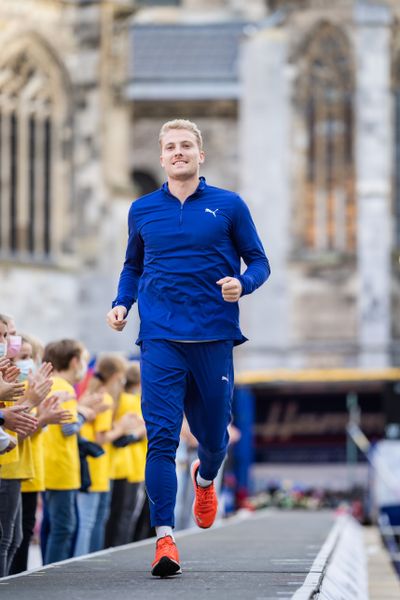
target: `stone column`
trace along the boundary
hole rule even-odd
[[[241,192],[251,211],[271,264],[272,274],[269,281],[252,295],[241,300],[242,328],[251,341],[244,346],[239,359],[239,368],[262,368],[288,366],[285,362],[289,341],[288,273],[290,186],[289,178],[290,140],[289,122],[290,118],[290,85],[289,68],[287,64],[288,48],[287,34],[284,30],[271,28],[257,32],[243,42],[241,53],[241,77],[242,93],[240,109],[240,150]]]
[[[358,251],[359,297],[358,301],[359,323],[360,367],[382,367],[390,364],[390,287],[391,219],[390,206],[391,200],[392,153],[393,143],[391,129],[392,110],[390,87],[390,13],[386,7],[359,2],[355,9],[355,41],[357,86],[355,104],[356,124],[355,128],[356,178],[358,217]]]
[[[76,38],[78,65],[74,75],[80,99],[75,115],[76,129],[76,157],[76,192],[82,215],[80,226],[80,252],[83,262],[79,277],[80,293],[79,319],[80,329],[80,338],[92,352],[123,350],[135,350],[134,343],[138,327],[133,329],[134,319],[130,316],[128,329],[121,335],[117,335],[105,324],[105,316],[116,293],[116,284],[123,262],[127,239],[127,218],[131,199],[129,195],[129,165],[130,107],[119,94],[126,76],[126,61],[124,37],[128,35],[126,13],[120,13],[112,3],[102,3],[84,8],[75,14],[78,23],[85,23],[88,29],[76,27],[76,31],[82,34]],[[87,29],[92,32],[92,37],[85,35]],[[118,45],[115,37],[118,30]]]

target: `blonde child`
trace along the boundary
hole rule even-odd
[[[91,484],[87,490],[78,492],[77,500],[78,518],[79,522],[74,556],[78,556],[102,549],[104,544],[104,531],[109,505],[110,483],[110,467],[111,443],[129,431],[130,422],[125,418],[113,422],[114,404],[113,394],[117,395],[122,380],[125,376],[126,363],[119,355],[101,355],[95,365],[95,372],[87,387],[88,393],[101,393],[105,410],[98,414],[94,420],[83,425],[81,432],[82,437],[101,446],[105,454],[95,458],[88,455],[87,459]]]

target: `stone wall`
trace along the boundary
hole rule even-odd
[[[13,313],[22,330],[36,334],[46,342],[60,336],[79,337],[94,351],[109,347],[126,349],[132,346],[131,339],[119,338],[103,327],[105,315],[115,294],[115,284],[122,262],[126,239],[126,208],[132,195],[129,173],[128,151],[130,107],[125,104],[121,96],[127,57],[126,41],[129,13],[116,11],[111,4],[96,3],[84,5],[60,2],[4,0],[0,6],[0,46],[8,47],[11,42],[34,34],[37,41],[44,44],[58,62],[68,81],[66,90],[71,126],[71,169],[68,214],[54,210],[53,228],[63,232],[68,241],[69,255],[51,256],[51,267],[46,263],[33,264],[21,258],[15,263],[0,263],[1,293],[1,311]],[[121,203],[123,216],[119,217]],[[63,167],[56,165],[56,171]]]
[[[59,213],[55,228],[65,233],[65,255],[57,256],[52,265],[0,261],[1,311],[13,313],[22,330],[33,333],[46,340],[65,335],[80,337],[93,352],[106,349],[131,351],[137,330],[137,313],[134,307],[127,330],[118,335],[107,328],[104,318],[114,294],[127,240],[127,214],[135,193],[132,183],[132,171],[148,172],[160,185],[165,177],[159,164],[158,131],[164,121],[179,116],[197,121],[205,139],[206,161],[202,172],[211,184],[240,191],[249,204],[272,265],[271,281],[252,297],[242,299],[242,325],[251,342],[238,349],[238,365],[247,368],[291,366],[325,366],[382,365],[400,361],[400,281],[398,261],[390,263],[391,193],[390,154],[393,142],[390,136],[391,121],[389,28],[392,18],[364,22],[354,11],[355,2],[343,0],[333,3],[309,0],[297,12],[290,1],[291,10],[279,27],[252,29],[243,43],[241,70],[242,95],[239,101],[143,102],[128,106],[124,99],[124,80],[129,51],[126,43],[129,18],[128,3],[118,11],[112,3],[69,3],[45,0],[2,0],[0,4],[0,49],[29,34],[43,40],[65,74],[71,118],[69,143],[72,151],[70,187],[66,214]],[[295,83],[298,57],[306,36],[324,19],[339,24],[348,35],[354,52],[358,94],[357,146],[358,200],[360,204],[358,257],[334,258],[301,255],[296,242],[299,159],[303,142],[297,126]],[[268,3],[254,0],[244,3],[234,0],[215,3],[186,0],[183,8],[142,10],[146,21],[203,19],[263,18]],[[388,0],[387,4],[400,14],[399,4]]]
[[[0,306],[1,312],[15,317],[16,323],[19,331],[34,335],[45,343],[56,338],[77,336],[79,331],[79,289],[76,271],[72,270],[57,269],[31,268],[27,266],[0,266],[1,291]]]

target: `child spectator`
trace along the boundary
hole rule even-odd
[[[93,416],[93,412],[82,404],[78,416],[77,403],[74,387],[86,374],[88,355],[87,351],[80,342],[70,339],[49,343],[44,349],[44,360],[49,362],[53,365],[54,371],[51,393],[63,393],[64,398],[60,406],[71,413],[70,423],[58,424],[50,424],[44,432],[45,482],[45,499],[46,511],[48,516],[49,534],[44,546],[44,565],[71,557],[73,541],[76,528],[76,518],[75,505],[77,492],[81,484],[77,434],[87,417]],[[44,522],[41,527],[46,528],[48,523]]]
[[[127,524],[122,527],[126,533],[124,543],[128,543],[134,540],[139,529],[146,529],[149,536],[151,528],[149,518],[146,525],[144,518],[147,506],[147,499],[145,493],[144,478],[147,447],[146,429],[142,415],[141,404],[140,367],[139,363],[135,362],[130,365],[126,373],[126,382],[124,391],[120,399],[130,405],[130,409],[135,416],[137,424],[130,440],[131,442],[128,447],[131,455],[131,459],[130,463],[131,467],[128,477],[128,486],[125,505],[123,510],[122,521]]]
[[[33,464],[33,475],[30,479],[22,480],[21,485],[22,511],[22,541],[16,552],[9,574],[17,574],[27,569],[29,547],[35,525],[38,492],[44,492],[44,460],[42,428],[49,424],[59,424],[69,420],[72,414],[60,407],[60,399],[54,395],[45,399],[36,410],[36,415],[38,419],[38,427],[31,439],[31,448]],[[40,366],[43,353],[43,348],[38,342],[27,336],[22,336],[22,347],[14,362],[20,371],[19,380],[23,382],[27,381],[30,373],[35,373]]]
[[[104,533],[105,525],[108,514],[110,486],[110,445],[114,441],[127,433],[130,427],[130,420],[126,418],[113,422],[114,402],[111,393],[119,393],[114,387],[119,387],[120,379],[124,378],[126,365],[123,359],[115,355],[103,355],[96,362],[94,375],[89,382],[87,388],[88,392],[102,394],[105,410],[97,415],[94,421],[85,423],[81,431],[82,437],[101,446],[105,454],[95,458],[88,456],[87,460],[88,464],[91,483],[89,489],[79,492],[77,502],[79,524],[74,556],[77,556],[102,549],[104,545]]]
[[[132,409],[132,404],[129,398],[123,395],[124,387],[126,383],[126,368],[127,366],[124,360],[123,364],[124,368],[114,375],[113,383],[110,382],[110,390],[114,400],[114,422],[123,422],[125,426],[125,434],[113,442],[110,449],[110,473],[112,493],[111,498],[110,514],[106,525],[105,538],[105,547],[117,546],[125,543],[126,535],[126,529],[129,525],[124,518],[124,506],[126,506],[128,489],[128,477],[131,470],[131,454],[128,445],[132,439],[130,436],[138,425],[137,418]]]
[[[31,444],[29,435],[35,431],[38,423],[37,419],[26,414],[19,415],[31,421],[31,427],[14,427],[19,435],[19,443],[10,452],[0,457],[2,482],[0,490],[0,517],[3,533],[0,543],[0,577],[8,575],[14,555],[22,540],[21,480],[33,477],[34,473]],[[48,377],[49,370],[45,365],[43,369],[37,373],[36,377],[32,377],[27,385],[19,407],[24,412],[30,410],[42,401],[50,389],[51,383]],[[23,338],[14,334],[11,338],[8,334],[8,319],[0,316],[0,324],[1,342],[7,344],[7,356],[14,358],[20,353]],[[7,365],[4,377],[7,383],[12,383],[21,373],[15,365]],[[3,409],[3,419],[7,423],[7,410],[11,411],[11,409]],[[12,339],[12,344],[7,343]]]

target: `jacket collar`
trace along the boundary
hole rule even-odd
[[[199,182],[198,186],[195,191],[192,195],[192,197],[203,191],[206,187],[207,183],[206,182],[205,177],[201,176],[199,178]],[[172,197],[175,197],[169,192],[168,182],[165,182],[162,186],[162,190],[168,195]]]

